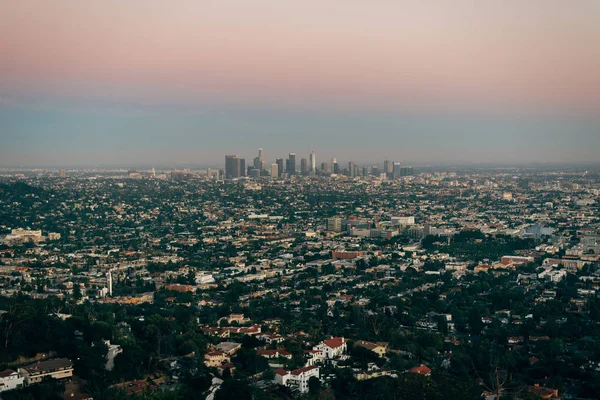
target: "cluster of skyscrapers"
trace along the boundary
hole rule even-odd
[[[309,159],[303,158],[300,161],[300,170],[297,169],[296,153],[290,153],[286,159],[281,158],[277,158],[274,163],[269,165],[264,158],[264,153],[261,147],[258,152],[258,156],[254,158],[253,164],[246,167],[245,159],[241,158],[236,155],[225,155],[224,179],[234,179],[247,176],[256,178],[261,177],[269,177],[280,178],[298,175],[306,176],[317,175],[345,175],[350,177],[373,176],[390,179],[401,177],[410,176],[414,174],[414,169],[410,166],[404,166],[397,162],[392,162],[386,159],[383,164],[383,169],[376,165],[370,167],[366,166],[359,167],[352,161],[349,162],[347,168],[340,166],[335,158],[332,158],[331,163],[322,162],[318,168],[315,152],[311,152]]]

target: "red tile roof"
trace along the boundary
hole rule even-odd
[[[412,368],[409,372],[417,374],[422,375],[428,375],[431,373],[431,369],[424,365],[420,365],[420,366]]]
[[[338,337],[336,337],[326,340],[323,341],[324,344],[331,348],[337,348],[342,346],[345,342],[346,341],[342,338]]]

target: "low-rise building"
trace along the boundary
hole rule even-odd
[[[5,391],[17,389],[23,386],[24,382],[24,378],[16,371],[9,369],[4,370],[0,372],[0,392]]]
[[[71,361],[65,358],[56,359],[41,361],[31,364],[19,368],[18,373],[23,376],[25,384],[28,385],[39,383],[45,378],[47,377],[55,379],[65,379],[73,377],[73,365]]]
[[[309,391],[308,382],[311,377],[319,378],[320,368],[317,366],[309,366],[290,371],[287,371],[283,369],[279,369],[275,371],[275,375],[274,382],[286,386],[293,388],[297,388],[301,393],[305,393]]]

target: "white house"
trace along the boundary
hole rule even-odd
[[[342,337],[334,337],[323,341],[313,348],[319,352],[319,358],[323,360],[329,359],[333,359],[338,357],[347,352],[347,341]]]
[[[284,337],[276,333],[261,333],[263,334],[257,336],[257,339],[262,340],[269,344],[278,343],[282,343],[285,339]]]
[[[11,369],[7,369],[0,372],[0,392],[10,390],[17,389],[23,386],[24,382],[24,378],[17,372]]]
[[[283,369],[279,369],[275,371],[275,375],[274,382],[286,386],[293,388],[297,388],[301,393],[305,393],[309,391],[308,382],[311,377],[319,378],[319,366],[308,366],[291,371],[287,371]]]

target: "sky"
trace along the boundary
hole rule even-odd
[[[516,0],[304,0],[300,1],[252,0],[21,0],[0,2],[0,166],[127,165],[138,164],[223,163],[223,154],[230,153],[252,158],[262,146],[269,161],[295,151],[300,159],[315,150],[319,162],[334,158],[372,164],[385,158],[407,162],[517,163],[530,162],[600,162],[600,11],[600,1]]]

